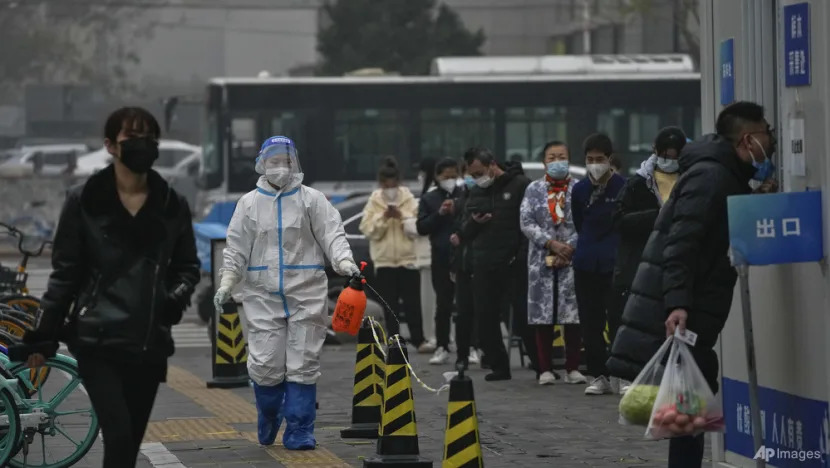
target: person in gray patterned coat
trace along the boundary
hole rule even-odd
[[[571,194],[574,183],[569,174],[569,153],[566,145],[558,140],[546,143],[542,154],[546,169],[546,176],[531,183],[526,190],[520,209],[520,224],[522,231],[529,240],[528,269],[528,324],[536,327],[539,385],[552,385],[557,377],[552,373],[551,356],[554,328],[555,323],[563,325],[566,349],[565,382],[576,384],[586,383],[587,379],[578,370],[580,359],[581,335],[571,259],[577,242],[577,234],[571,209]]]

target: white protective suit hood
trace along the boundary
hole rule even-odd
[[[286,192],[301,185],[304,177],[296,148],[292,140],[283,136],[274,136],[264,142],[257,157],[255,167],[256,172],[263,175],[260,180],[264,179],[268,182],[279,187],[281,192]]]
[[[243,277],[243,329],[248,346],[247,366],[251,379],[260,386],[273,386],[285,381],[307,385],[315,383],[319,377],[319,355],[325,338],[328,315],[327,303],[328,283],[325,267],[327,258],[334,265],[353,258],[339,213],[321,191],[302,185],[302,174],[294,143],[286,137],[272,137],[265,141],[256,162],[256,171],[262,174],[255,189],[240,199],[228,227],[223,270]],[[291,170],[286,184],[277,190],[267,181],[268,168],[287,167]]]

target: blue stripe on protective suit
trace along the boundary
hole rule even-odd
[[[286,426],[282,442],[287,450],[311,450],[315,448],[316,442],[313,434],[316,415],[316,384],[307,385],[291,382],[287,382],[285,401],[283,412],[286,422]]]
[[[253,383],[258,417],[258,440],[261,445],[272,445],[275,441],[283,416],[281,412],[286,395],[286,383],[284,382],[275,386],[263,386]]]
[[[285,193],[278,195],[276,200],[277,206],[278,249],[279,251],[279,290],[275,293],[271,293],[280,297],[282,301],[285,317],[288,318],[290,314],[285,294],[284,285],[284,270],[323,270],[326,268],[321,265],[285,265],[284,261],[282,211],[282,198],[294,195],[299,192],[299,187]],[[262,189],[258,188],[259,191],[268,195],[273,195]]]

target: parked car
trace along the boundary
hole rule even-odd
[[[60,175],[68,172],[71,167],[78,162],[81,156],[89,151],[89,147],[84,144],[76,144],[57,144],[24,146],[7,152],[4,160],[0,165],[0,176],[11,177],[17,177],[39,173],[45,175]]]
[[[189,175],[195,177],[198,173],[201,148],[181,141],[161,139],[159,143],[159,158],[154,165],[154,169],[165,175]],[[93,152],[83,155],[78,160],[78,166],[75,173],[82,176],[89,176],[109,165],[113,158],[105,148],[101,148]]]

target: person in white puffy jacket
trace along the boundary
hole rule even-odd
[[[313,450],[316,445],[313,433],[316,410],[316,383],[320,375],[319,357],[326,335],[328,281],[325,271],[325,258],[329,259],[336,273],[343,275],[360,275],[347,240],[340,214],[320,191],[302,185],[303,175],[294,142],[289,138],[277,136],[265,141],[256,160],[256,171],[261,174],[256,189],[243,196],[238,203],[228,228],[220,285],[214,299],[217,309],[228,300],[236,284],[243,280],[243,328],[248,347],[248,372],[253,383],[258,413],[258,436],[260,445],[274,444],[282,417],[287,421],[282,443],[289,450]]]

